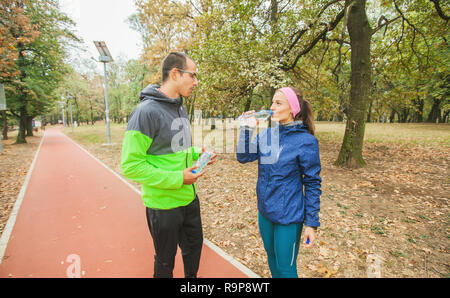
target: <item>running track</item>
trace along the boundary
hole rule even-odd
[[[5,229],[0,240],[0,277],[153,277],[154,248],[146,221],[145,210],[138,191],[57,129],[47,129]],[[258,276],[223,252],[205,239],[198,276],[203,277],[237,278]],[[179,250],[176,259],[174,277],[184,277],[182,258]]]

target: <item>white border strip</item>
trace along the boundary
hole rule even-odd
[[[13,228],[15,224],[18,213],[20,208],[30,180],[32,172],[33,172],[35,164],[45,137],[45,131],[39,145],[29,169],[26,177],[17,198],[12,211],[6,224],[1,236],[0,241],[0,264],[2,263],[3,259]]]
[[[214,244],[210,241],[204,238],[204,243],[215,252],[223,258],[245,274],[250,278],[260,278],[260,276],[255,273],[248,268],[232,257],[228,255],[220,248]],[[67,138],[73,143],[95,160],[112,173],[127,185],[133,189],[137,193],[142,196],[141,192],[137,189],[130,183],[117,173],[111,169],[109,167],[79,144],[77,143],[68,136],[61,132]]]

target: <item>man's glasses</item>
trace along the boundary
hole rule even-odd
[[[177,68],[180,72],[185,73],[186,73],[190,74],[191,78],[195,80],[198,80],[197,75],[198,74],[190,71],[188,71],[181,69]]]

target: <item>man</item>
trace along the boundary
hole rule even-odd
[[[148,85],[140,94],[141,102],[131,114],[123,142],[121,167],[124,175],[128,178],[142,184],[142,199],[146,208],[147,220],[155,249],[154,277],[173,277],[173,271],[177,246],[181,248],[183,258],[185,277],[196,277],[199,265],[203,239],[199,200],[196,194],[196,188],[195,181],[206,172],[195,174],[191,172],[196,168],[191,165],[199,158],[200,150],[192,146],[188,116],[183,105],[183,97],[189,97],[198,84],[196,66],[193,60],[183,52],[172,52],[164,60],[162,64],[162,86]]]

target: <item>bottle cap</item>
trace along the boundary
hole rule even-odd
[[[274,112],[271,110],[270,110],[269,114],[270,112],[270,116],[272,116]]]

